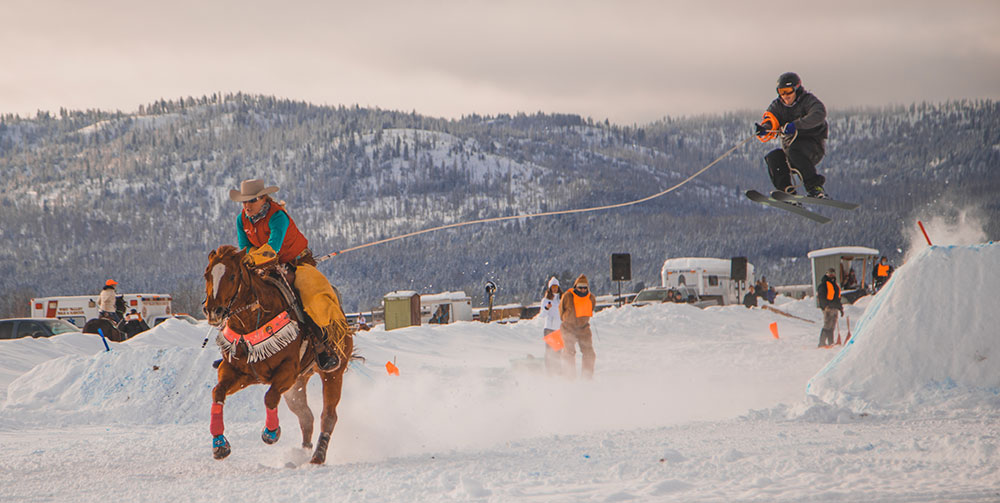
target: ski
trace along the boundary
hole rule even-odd
[[[832,219],[804,208],[790,203],[778,200],[755,190],[748,190],[745,194],[751,200],[759,203],[790,212],[809,219],[821,224],[829,223]]]
[[[853,210],[861,206],[857,203],[845,202],[827,198],[822,199],[799,195],[795,195],[780,191],[772,191],[771,197],[780,201],[787,202],[797,202],[809,204],[815,204],[847,210]]]

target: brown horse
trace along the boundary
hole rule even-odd
[[[315,464],[324,464],[331,435],[337,421],[336,409],[341,397],[343,375],[353,351],[353,337],[346,336],[339,355],[341,363],[335,370],[321,371],[315,364],[315,351],[309,346],[313,340],[304,333],[315,325],[291,305],[275,281],[267,279],[246,264],[245,253],[232,246],[225,245],[210,253],[205,275],[207,295],[205,309],[209,323],[221,329],[217,342],[222,350],[223,358],[218,370],[218,382],[214,389],[210,431],[213,436],[213,456],[221,460],[230,454],[231,448],[225,437],[222,410],[226,397],[252,384],[270,384],[263,400],[267,411],[262,440],[269,444],[276,443],[280,435],[277,408],[283,393],[288,406],[299,419],[303,448],[311,448],[314,417],[307,402],[306,392],[308,380],[316,372],[323,380],[323,408],[321,416],[321,430],[311,462]]]

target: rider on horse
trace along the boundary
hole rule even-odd
[[[317,268],[311,252],[307,247],[308,242],[286,211],[284,205],[272,199],[269,195],[280,190],[277,186],[266,187],[261,179],[242,181],[240,190],[230,190],[230,199],[243,205],[238,218],[237,235],[239,248],[247,251],[248,258],[257,268],[276,264],[287,264],[295,268],[294,288],[298,291],[305,312],[321,330],[325,340],[316,341],[317,363],[321,370],[333,370],[349,355],[341,354],[345,337],[349,335],[349,326],[339,303],[339,299],[326,277]]]

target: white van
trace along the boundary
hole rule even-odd
[[[31,299],[31,316],[38,318],[57,318],[65,320],[80,328],[84,326],[88,320],[98,317],[99,310],[97,306],[98,295],[87,295],[83,296],[56,296]],[[172,300],[171,296],[166,294],[121,294],[124,298],[127,313],[134,309],[146,320],[172,314],[171,304]]]
[[[695,288],[701,300],[714,300],[718,305],[741,304],[743,295],[754,283],[754,267],[751,263],[746,263],[746,282],[733,281],[730,277],[732,266],[732,260],[726,259],[695,257],[665,259],[661,272],[661,286],[669,288],[676,288],[687,286]]]

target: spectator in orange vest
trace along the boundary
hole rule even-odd
[[[836,272],[833,268],[830,268],[822,279],[817,289],[817,296],[819,307],[823,310],[824,320],[824,324],[820,336],[818,347],[833,346],[833,332],[838,320],[838,314],[843,315],[843,309],[840,296],[840,289],[837,283]]]
[[[582,357],[582,368],[581,373],[583,377],[589,379],[593,378],[596,356],[593,348],[592,335],[590,327],[590,321],[596,306],[596,298],[589,290],[589,283],[585,275],[581,275],[575,280],[573,288],[564,294],[560,300],[559,311],[561,322],[561,332],[564,343],[563,356],[563,369],[566,376],[572,379],[576,378],[576,347],[578,343]]]
[[[888,264],[887,258],[886,256],[882,256],[879,263],[875,267],[873,271],[873,285],[875,292],[879,291],[892,275],[894,268]]]

